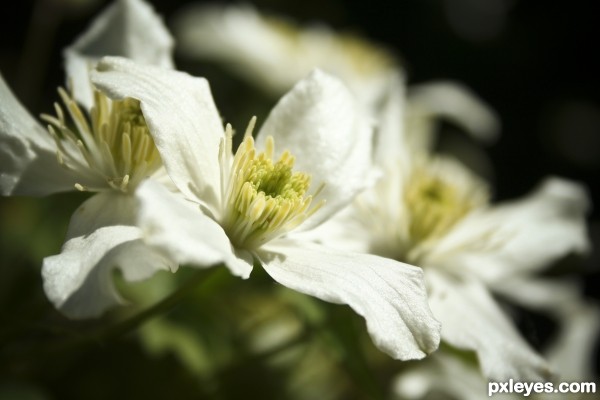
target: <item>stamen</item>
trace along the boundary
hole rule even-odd
[[[478,208],[484,207],[488,201],[488,192],[487,185],[454,160],[441,157],[417,159],[408,176],[400,174],[396,166],[390,165],[386,176],[402,180],[402,191],[393,186],[400,184],[387,181],[380,181],[373,192],[367,192],[358,198],[356,205],[360,211],[357,220],[361,226],[370,231],[372,239],[370,251],[375,254],[418,265],[422,257],[426,256],[433,246],[469,213]]]
[[[307,194],[311,180],[310,176],[301,172],[293,172],[294,158],[287,150],[274,163],[275,145],[272,137],[267,137],[264,152],[257,154],[251,134],[257,118],[253,118],[246,129],[245,136],[234,157],[224,192],[225,210],[221,223],[234,245],[243,248],[252,249],[286,233],[298,226],[317,211],[324,204],[324,200],[311,207],[313,196]],[[224,150],[231,147],[230,126],[226,130],[226,137],[221,143],[221,162],[225,160]]]
[[[67,123],[63,109],[58,103],[54,104],[56,117],[44,114],[40,117],[49,124],[48,129],[57,144],[57,159],[60,165],[75,172],[82,177],[83,181],[92,183],[92,186],[75,183],[76,190],[116,190],[127,192],[136,187],[141,181],[155,172],[161,165],[160,157],[150,134],[138,101],[133,99],[111,100],[99,91],[94,92],[94,105],[87,116],[68,93],[60,87],[58,91],[70,118],[71,126]]]
[[[410,178],[404,195],[409,214],[409,236],[412,243],[423,243],[443,236],[460,220],[473,209],[481,205],[487,201],[487,191],[484,185],[462,168],[446,159],[438,158],[415,168]]]

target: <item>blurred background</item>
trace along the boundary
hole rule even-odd
[[[108,341],[75,345],[71,348],[54,346],[58,339],[96,331],[117,315],[109,314],[103,320],[74,323],[61,317],[45,299],[40,276],[41,258],[59,252],[71,212],[87,197],[83,193],[53,195],[46,199],[0,198],[0,398],[13,399],[198,398],[239,398],[246,393],[260,393],[261,398],[289,398],[281,393],[305,390],[307,398],[377,398],[386,390],[395,371],[402,367],[374,349],[365,335],[363,321],[344,307],[325,305],[275,286],[268,277],[258,274],[248,286],[224,275],[212,276],[211,286],[193,295],[200,301],[182,303],[165,318],[155,320],[139,335],[123,334]],[[596,55],[600,28],[589,1],[554,2],[507,0],[352,1],[332,0],[306,0],[301,2],[251,1],[259,10],[286,16],[301,23],[323,22],[338,30],[349,31],[391,49],[405,67],[409,84],[445,79],[463,82],[499,113],[502,126],[500,139],[485,149],[490,158],[495,201],[523,196],[547,175],[557,175],[586,184],[594,204],[600,204],[600,63]],[[38,0],[1,3],[0,71],[17,96],[33,115],[51,111],[58,85],[65,85],[61,53],[109,2],[101,0]],[[195,62],[176,52],[177,68],[210,78],[217,104],[224,115],[240,115],[240,128],[256,110],[268,110],[272,102],[239,79],[222,72],[217,64]],[[600,301],[599,255],[597,250],[584,259],[569,260],[567,274],[581,281],[585,296]],[[516,322],[535,348],[542,348],[554,330],[552,321],[514,309]],[[167,279],[127,289],[138,305],[150,304],[170,290],[176,282]],[[175,14],[192,1],[149,1],[169,25]],[[600,215],[595,207],[589,213],[589,231],[596,250],[600,245]],[[273,340],[257,340],[265,326],[275,324]],[[364,349],[363,355],[350,356],[343,346],[358,346]],[[460,136],[456,127],[449,124],[441,126],[448,136]],[[241,104],[251,96],[255,110],[246,110]],[[330,336],[342,337],[341,346]],[[186,280],[186,271],[177,279]]]

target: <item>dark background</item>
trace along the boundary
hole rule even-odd
[[[501,138],[486,149],[491,159],[496,201],[523,196],[547,175],[556,175],[582,182],[589,188],[592,204],[600,204],[598,178],[600,169],[600,63],[597,56],[600,25],[591,1],[492,0],[484,2],[475,0],[381,1],[306,0],[301,2],[285,2],[258,0],[253,2],[259,9],[291,16],[301,22],[321,20],[338,29],[350,30],[389,47],[399,56],[408,72],[409,84],[441,79],[451,79],[465,83],[498,112],[502,125]],[[61,49],[72,42],[107,3],[99,0],[84,6],[66,6],[67,0],[3,2],[0,6],[0,72],[33,115],[50,110],[57,86],[64,84]],[[10,283],[9,275],[28,288],[0,299],[25,301],[32,298],[43,299],[37,270],[14,272],[14,259],[3,256],[0,282]],[[599,255],[597,250],[578,263],[586,295],[600,301]],[[169,24],[169,19],[186,1],[155,1],[150,1]],[[589,213],[590,234],[596,249],[600,247],[600,216],[596,206]],[[65,203],[66,211],[57,211],[55,218],[67,217],[82,197],[57,197],[52,201]],[[19,233],[5,230],[0,235],[3,244],[16,242]],[[28,46],[28,38],[43,38],[34,46]],[[177,65],[185,66],[187,61],[177,56]],[[4,303],[3,317],[12,311]],[[15,203],[2,203],[7,211]],[[126,352],[138,351],[127,347]],[[4,210],[3,219],[10,213]]]

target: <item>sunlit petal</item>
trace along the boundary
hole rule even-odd
[[[0,194],[5,195],[30,195],[41,196],[62,191],[73,190],[76,181],[74,175],[66,169],[61,167],[57,160],[56,149],[54,141],[50,135],[28,112],[17,100],[0,75]]]
[[[313,189],[324,185],[320,193],[315,197],[315,202],[325,198],[326,203],[305,226],[313,226],[332,215],[356,197],[357,193],[373,182],[374,176],[371,172],[371,127],[352,95],[339,80],[316,69],[308,77],[301,81],[278,102],[257,135],[257,146],[263,146],[266,138],[271,135],[275,140],[275,150],[278,155],[285,150],[290,150],[295,158],[295,169],[311,175]]]
[[[161,18],[157,15],[149,4],[140,0],[117,0],[96,17],[89,28],[70,46],[64,50],[66,72],[69,87],[73,90],[76,100],[88,108],[93,104],[93,94],[89,79],[89,71],[100,57],[109,55],[126,57],[144,64],[154,65],[169,68],[173,67],[172,55],[173,41]]]
[[[166,270],[176,268],[167,258],[147,246],[140,240],[141,232],[138,228],[130,226],[108,226],[97,230],[88,235],[76,237],[66,242],[60,254],[45,258],[43,263],[42,274],[46,294],[55,307],[71,318],[97,317],[111,307],[123,303],[112,281],[112,271],[117,267],[122,270],[125,280],[132,281],[147,279],[159,270]]]
[[[252,256],[246,251],[233,249],[228,237],[219,224],[202,213],[198,205],[181,200],[156,183],[149,181],[140,186],[137,192],[141,209],[138,222],[142,229],[147,243],[168,255],[179,263],[204,268],[211,267],[224,262],[233,274],[247,278],[252,270]]]
[[[190,197],[216,207],[220,193],[220,174],[218,158],[220,140],[224,137],[224,131],[206,79],[196,78],[182,72],[141,65],[122,58],[107,57],[99,64],[97,73],[93,74],[93,80],[95,84],[117,98],[131,97],[140,100],[142,110],[169,176],[181,191]]]
[[[422,358],[436,349],[439,342],[439,324],[431,315],[428,305],[421,270],[415,267],[388,259],[370,255],[336,251],[321,246],[298,242],[281,240],[267,246],[258,253],[265,269],[276,281],[290,288],[316,297],[329,302],[347,304],[365,318],[369,332],[375,344],[381,349],[395,358],[405,360]]]

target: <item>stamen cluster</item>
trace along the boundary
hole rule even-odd
[[[144,179],[156,171],[161,165],[161,160],[137,100],[128,98],[123,100],[112,100],[97,90],[94,95],[94,104],[88,117],[64,89],[59,88],[59,93],[70,118],[69,122],[60,104],[55,103],[56,116],[42,115],[43,119],[49,123],[48,130],[57,143],[57,157],[60,164],[69,169],[76,171],[87,182],[94,182],[94,185],[75,183],[75,187],[81,191],[98,191],[112,189],[128,192],[134,188]]]
[[[274,148],[274,141],[272,137],[266,138],[266,150],[258,155],[254,145],[254,139],[247,134],[234,156],[227,188],[225,194],[225,211],[221,223],[233,244],[237,247],[252,249],[286,233],[298,226],[320,208],[323,202],[311,207],[313,196],[306,194],[309,188],[311,179],[309,175],[301,172],[293,172],[294,158],[288,151],[283,152],[278,161],[273,162]],[[228,147],[232,146],[230,136],[227,141]],[[228,136],[232,135],[229,128]]]
[[[487,203],[488,197],[486,186],[481,182],[462,168],[458,168],[450,159],[436,158],[416,167],[412,172],[404,193],[404,202],[408,211],[407,216],[409,220],[408,229],[408,235],[409,247],[421,246],[429,242],[443,237],[458,222],[474,209]]]

